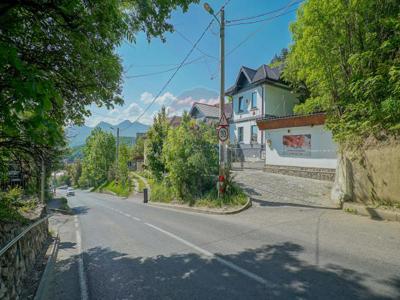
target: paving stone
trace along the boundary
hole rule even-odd
[[[270,173],[259,170],[244,169],[240,171],[235,171],[235,181],[252,197],[254,205],[265,206],[298,206],[321,207],[334,207],[330,200],[330,193],[332,186],[332,182],[292,176]]]

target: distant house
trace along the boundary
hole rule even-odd
[[[181,116],[173,116],[168,118],[169,125],[173,127],[177,127],[181,124],[182,118]]]
[[[193,119],[204,122],[210,124],[217,124],[219,121],[220,116],[219,113],[219,104],[213,105],[198,102],[194,102],[189,112],[189,114]],[[226,102],[225,107],[225,115],[228,120],[231,118],[232,114],[232,104]]]
[[[331,133],[323,128],[326,116],[322,113],[303,116],[296,116],[293,112],[294,106],[299,103],[297,96],[281,78],[281,69],[263,65],[256,69],[242,67],[237,76],[234,85],[226,91],[226,95],[232,96],[233,112],[230,122],[230,139],[234,153],[239,153],[240,159],[246,161],[265,161],[265,168],[273,172],[279,172],[302,175],[306,172],[310,175],[314,172],[329,173],[328,177],[331,179],[332,171],[336,166],[336,145],[333,141]]]

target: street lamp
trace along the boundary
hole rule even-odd
[[[220,13],[220,21],[216,16],[213,9],[208,3],[204,3],[204,9],[216,19],[220,26],[220,102],[219,109],[220,121],[224,119],[225,120],[224,116],[225,86],[225,26],[224,7],[221,8]],[[224,143],[220,138],[219,143],[219,181],[222,185],[224,181],[224,170],[226,162],[225,157],[225,145]],[[219,192],[223,193],[223,190],[219,189]]]

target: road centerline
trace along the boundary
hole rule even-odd
[[[197,251],[207,257],[214,259],[220,263],[233,270],[265,286],[271,285],[263,278],[245,269],[214,254],[205,249],[202,248],[176,235],[157,226],[150,223],[145,222],[144,224],[158,231],[163,233],[176,240]]]

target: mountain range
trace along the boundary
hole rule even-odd
[[[133,122],[126,120],[118,124],[114,125],[108,123],[103,121],[99,123],[94,127],[90,127],[85,125],[81,126],[74,126],[67,128],[66,132],[70,147],[74,147],[79,146],[85,144],[86,139],[95,128],[99,128],[106,132],[109,132],[116,136],[116,128],[120,128],[120,137],[125,137],[132,138],[133,142],[136,138],[136,133],[144,133],[148,130],[149,126],[138,122]]]

